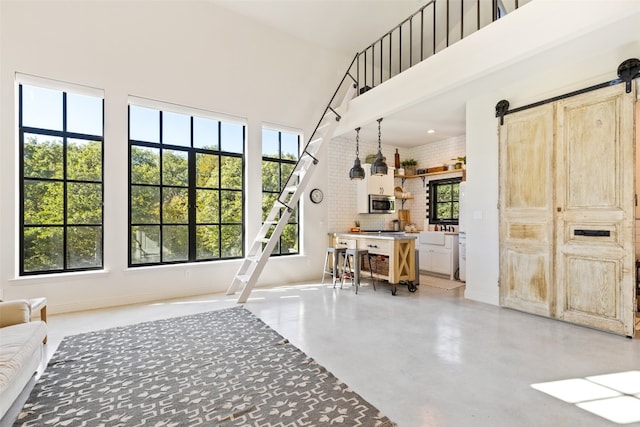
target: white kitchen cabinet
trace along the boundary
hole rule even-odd
[[[418,243],[419,255],[419,270],[425,272],[448,276],[451,280],[455,280],[455,274],[459,264],[458,253],[458,234],[449,234],[442,232],[436,232],[441,235],[442,239],[426,239],[422,232]],[[425,232],[428,233],[436,233],[434,232]]]
[[[369,195],[385,195],[394,196],[394,169],[389,166],[387,175],[381,176],[371,176],[371,164],[362,164],[365,174],[365,178],[357,182],[357,203],[358,213],[369,213]]]

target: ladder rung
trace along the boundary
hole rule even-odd
[[[288,186],[290,187],[285,187],[284,193],[285,192],[292,193],[296,191],[298,187],[299,186]]]
[[[251,276],[249,275],[239,275],[237,276],[236,276],[239,282],[240,281],[242,283],[247,283],[249,280]]]
[[[308,145],[310,146],[315,145],[322,142],[325,139],[322,137],[318,137],[318,138],[311,140]]]
[[[258,262],[260,259],[260,255],[255,255],[253,256],[247,256],[246,260],[253,262]]]
[[[257,242],[266,243],[268,243],[270,239],[268,238],[259,238],[261,239],[256,239]]]

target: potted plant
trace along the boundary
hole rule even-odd
[[[360,230],[360,221],[356,220],[355,219],[354,225],[355,223],[355,227],[353,227],[349,230],[352,232],[359,232]]]
[[[459,156],[457,157],[457,161],[459,162],[461,166],[460,167],[464,169],[466,164],[466,155],[464,156]]]
[[[417,162],[415,159],[406,159],[401,162],[401,164],[405,170],[405,175],[407,176],[414,175],[416,174],[416,170]]]

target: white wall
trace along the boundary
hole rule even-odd
[[[206,2],[139,2],[18,1],[0,1],[0,91],[2,95],[0,102],[0,196],[3,201],[0,211],[0,287],[6,299],[47,295],[51,313],[222,291],[226,290],[241,262],[233,261],[127,269],[127,96],[132,95],[246,118],[248,122],[247,236],[252,237],[260,225],[260,181],[255,172],[260,168],[260,136],[262,123],[266,122],[303,130],[308,137],[351,59],[305,44]],[[24,278],[17,278],[18,251],[17,154],[15,107],[15,72],[103,89],[105,93],[105,224],[104,258],[106,271]],[[319,277],[325,247],[316,243],[326,238],[328,204],[314,205],[305,202],[304,226],[304,255],[271,260],[260,279],[261,285],[298,281]],[[312,187],[327,189],[327,170],[320,167],[313,178]],[[326,158],[326,147],[320,155]]]

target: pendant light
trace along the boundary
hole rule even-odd
[[[356,158],[354,164],[349,173],[350,180],[363,180],[365,177],[365,172],[361,165],[359,157],[359,136],[360,126],[354,130],[356,130]]]
[[[371,167],[371,175],[380,176],[387,175],[388,169],[387,165],[384,160],[381,151],[381,137],[380,124],[383,119],[379,117],[378,122],[378,151],[375,158],[374,162]]]

